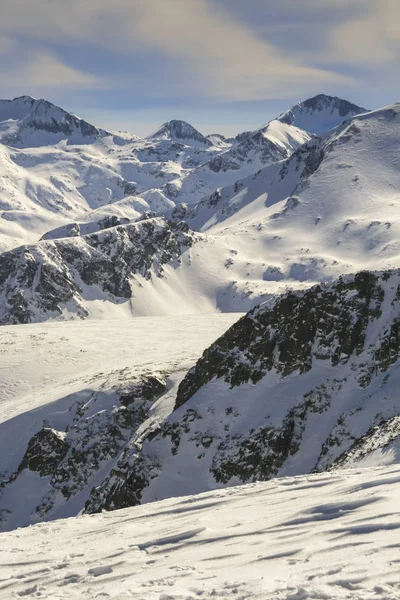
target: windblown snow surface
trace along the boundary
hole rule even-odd
[[[216,491],[190,497],[182,497],[119,511],[40,524],[1,535],[0,558],[0,595],[3,599],[26,597],[53,600],[70,598],[95,599],[106,598],[148,600],[238,599],[243,600],[392,600],[400,598],[400,528],[399,499],[400,467],[392,466],[279,479]]]

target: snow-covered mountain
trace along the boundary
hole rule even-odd
[[[99,129],[48,102],[27,97],[0,102],[0,529],[5,555],[0,564],[0,596],[152,598],[156,599],[239,598],[286,600],[398,600],[396,544],[400,446],[399,368],[400,364],[400,103],[370,112],[337,98],[317,95],[259,129],[228,139],[216,134],[205,136],[184,121],[170,121],[146,140]],[[41,523],[79,515],[79,519]],[[123,508],[128,512],[95,514]]]
[[[189,145],[197,144],[205,147],[213,145],[209,138],[204,136],[190,124],[184,121],[178,120],[171,120],[171,121],[164,123],[158,131],[147,138],[150,140],[167,140],[175,142],[180,142]]]
[[[400,226],[398,204],[400,184],[400,174],[397,149],[400,141],[400,104],[391,106],[356,117],[330,132],[303,145],[285,161],[267,167],[225,188],[220,189],[194,206],[178,206],[171,217],[186,220],[191,228],[216,237],[222,236],[228,239],[247,238],[247,246],[254,246],[253,256],[268,259],[264,270],[252,271],[253,279],[265,279],[275,284],[329,280],[343,273],[355,271],[367,266],[371,268],[396,267],[398,263]]]
[[[295,126],[311,133],[320,134],[340,125],[343,121],[353,117],[359,114],[367,112],[367,109],[358,106],[340,98],[320,94],[312,98],[306,100],[295,105],[290,109],[279,116],[278,121]]]
[[[26,95],[10,100],[0,100],[0,142],[13,146],[25,148],[56,144],[62,140],[67,140],[69,144],[79,144],[92,143],[99,138],[112,135],[108,132],[95,127],[82,119],[43,99],[38,100]]]
[[[217,189],[232,184],[266,166],[286,158],[301,145],[311,138],[309,133],[281,120],[273,120],[262,128],[228,139],[217,134],[204,136],[188,123],[176,120],[165,124],[152,136],[143,140],[132,134],[114,134],[98,128],[45,100],[35,100],[27,95],[16,99],[0,101],[0,251],[25,243],[33,243],[48,231],[68,224],[73,221],[84,222],[91,210],[113,204],[131,195],[158,194],[175,204],[197,202]],[[319,123],[320,113],[314,110],[309,118]],[[157,204],[149,209],[158,212]]]
[[[205,173],[207,168],[217,174],[221,186],[228,178],[223,174],[238,171],[242,177],[247,172],[253,173],[260,168],[287,158],[297,149],[312,138],[308,133],[296,127],[282,123],[277,120],[273,120],[261,128],[256,130],[239,134],[235,139],[235,143],[226,151],[216,156],[202,167]]]
[[[88,251],[85,233],[98,236],[102,227],[108,227],[100,235],[110,240],[107,251],[109,256],[119,256],[121,239],[126,240],[125,228],[131,230],[133,221],[154,216],[151,211],[157,205],[170,224],[186,228],[192,243],[180,250],[179,261],[166,264],[161,276],[142,279],[131,256],[132,246],[127,254],[126,283],[130,290],[129,314],[172,314],[178,305],[183,312],[214,311],[246,311],[265,298],[289,288],[305,288],[319,281],[331,281],[340,275],[365,268],[376,269],[394,268],[398,265],[400,228],[398,201],[400,182],[397,147],[400,142],[400,105],[394,105],[353,118],[322,137],[312,139],[298,148],[286,160],[276,162],[229,186],[219,189],[195,205],[179,205],[170,210],[173,203],[159,191],[144,192],[142,200],[132,197],[104,205],[81,220],[68,221],[65,225],[44,235],[45,240],[74,235],[68,241],[42,242],[0,256],[1,265],[14,264],[17,252],[20,272],[31,272],[31,255],[36,256],[36,265],[53,261],[54,246],[61,247],[67,243],[79,264],[97,272],[98,252]],[[1,267],[4,275],[0,283],[1,313],[5,322],[19,321],[10,315],[26,311],[12,298],[23,298],[31,307],[28,312],[33,321],[77,316],[68,302],[57,296],[57,309],[53,312],[32,309],[31,300],[37,308],[48,300],[39,298],[38,280],[23,277],[24,284],[7,267]],[[121,303],[116,296],[103,295],[104,289],[82,285],[78,273],[71,275],[71,265],[58,257],[51,273],[69,273],[74,280],[86,310],[78,314],[97,315],[91,308],[101,299],[105,316],[110,309],[126,315],[127,301]],[[147,241],[162,252],[158,239],[149,237]],[[90,249],[94,245],[88,237]]]

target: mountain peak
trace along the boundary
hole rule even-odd
[[[332,111],[337,109],[340,115],[346,117],[350,113],[359,114],[368,110],[352,103],[345,99],[342,99],[336,96],[332,96],[323,94],[319,94],[300,103],[300,105],[311,110],[321,112],[322,110],[329,109]]]
[[[163,124],[149,139],[162,139],[175,141],[191,145],[195,142],[196,143],[208,146],[212,144],[209,139],[202,135],[200,132],[187,122],[182,120],[172,120]]]
[[[361,113],[368,112],[368,110],[336,96],[331,96],[323,94],[319,94],[295,105],[286,112],[280,115],[277,120],[290,125],[294,125],[299,128],[315,134],[320,134],[340,125],[344,120],[355,116]]]
[[[10,145],[23,146],[37,146],[57,142],[63,139],[67,139],[72,143],[81,143],[111,134],[98,128],[82,119],[45,99],[36,99],[30,96],[22,96],[9,100],[0,100],[0,122],[6,122],[3,131],[2,141]]]

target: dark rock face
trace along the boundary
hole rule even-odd
[[[369,321],[379,316],[384,293],[376,276],[368,272],[361,272],[355,276],[341,279],[333,286],[317,286],[303,293],[289,293],[279,298],[271,310],[257,307],[234,325],[215,344],[205,351],[195,367],[189,372],[179,386],[176,402],[176,408],[180,407],[202,386],[215,377],[223,377],[232,387],[250,381],[255,385],[269,370],[274,369],[286,376],[296,371],[305,372],[311,369],[313,358],[328,360],[334,365],[346,362],[353,353],[360,353],[364,348],[365,331]]]
[[[59,491],[66,500],[80,491],[83,490],[104,464],[115,458],[135,433],[138,427],[147,419],[149,410],[154,400],[166,391],[165,381],[154,377],[134,383],[117,394],[117,402],[106,411],[102,410],[96,412],[96,397],[77,409],[74,425],[67,431],[65,440],[68,450],[59,462],[51,472],[52,478],[50,484],[52,489],[39,508],[39,512],[45,513],[52,508],[54,495]]]
[[[47,476],[52,474],[58,465],[64,458],[68,450],[68,445],[65,439],[65,433],[57,431],[49,427],[45,427],[32,437],[28,445],[28,447],[23,459],[17,471],[20,472],[26,468],[32,471],[38,472],[42,476]]]
[[[184,222],[169,223],[162,219],[150,219],[135,223],[114,227],[85,236],[38,243],[34,246],[17,248],[0,256],[0,297],[4,299],[0,309],[0,324],[27,323],[41,321],[61,315],[66,303],[81,318],[88,316],[83,285],[99,286],[102,291],[109,294],[112,302],[132,297],[132,283],[136,274],[149,279],[163,276],[163,266],[180,262],[182,252],[193,244],[194,237]]]
[[[143,490],[147,488],[153,478],[157,476],[162,467],[161,463],[156,458],[145,454],[141,454],[140,447],[131,446],[125,450],[115,467],[99,487],[93,489],[90,497],[85,505],[85,512],[89,514],[97,513],[106,510],[115,510],[138,505],[141,503],[142,495]]]
[[[242,482],[252,482],[268,479],[277,474],[279,469],[284,463],[291,452],[294,435],[294,420],[287,420],[280,429],[269,427],[259,427],[251,432],[251,437],[240,435],[227,436],[225,440],[220,443],[214,456],[210,470],[217,482],[227,484],[233,477]]]
[[[165,382],[154,376],[150,376],[141,381],[130,389],[121,394],[119,398],[122,405],[126,407],[130,406],[139,399],[143,399],[148,402],[156,400],[159,397],[166,391]]]
[[[32,118],[29,122],[30,127],[39,130],[54,133],[61,133],[68,137],[72,135],[76,131],[80,133],[84,137],[90,137],[95,138],[100,137],[100,133],[98,129],[92,125],[67,113],[66,113],[62,121],[58,121],[54,119],[50,122],[43,122],[34,118]]]
[[[43,132],[57,135],[69,140],[70,138],[79,143],[83,143],[87,141],[93,142],[95,140],[107,135],[111,135],[109,132],[99,129],[82,119],[43,99],[35,99],[27,97],[23,97],[8,101],[2,101],[2,107],[6,114],[8,104],[8,109],[13,118],[18,118],[18,129],[11,135],[6,137],[4,140],[7,144],[18,146],[24,133]]]
[[[207,163],[210,170],[216,173],[223,172],[230,170],[236,170],[240,169],[240,165],[234,160],[227,156],[222,155],[218,155],[211,160]]]
[[[373,426],[360,438],[355,440],[351,447],[335,460],[329,468],[331,470],[341,468],[345,468],[350,464],[363,459],[373,452],[378,451],[385,453],[395,443],[397,452],[400,456],[400,415],[387,420],[383,420],[378,424]]]
[[[338,110],[340,116],[344,117],[350,115],[359,114],[367,111],[367,110],[352,103],[346,100],[335,97],[320,94],[312,98],[308,99],[301,103],[304,107],[313,111],[320,111],[327,108],[331,108],[331,110]]]
[[[151,406],[166,390],[166,381],[160,376],[145,376],[108,393],[94,392],[91,397],[70,408],[75,411],[72,425],[65,431],[57,431],[49,427],[45,426],[31,438],[24,456],[17,470],[8,480],[1,482],[1,488],[13,485],[25,469],[39,473],[41,477],[49,477],[50,481],[44,484],[42,499],[36,510],[39,517],[45,517],[52,509],[56,503],[61,504],[86,489],[101,470],[107,471],[107,467],[134,437],[138,428],[148,417]],[[122,493],[128,494],[127,488]]]

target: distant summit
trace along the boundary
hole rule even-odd
[[[289,110],[279,116],[277,120],[285,124],[293,125],[310,133],[319,134],[329,130],[339,125],[347,119],[368,111],[368,110],[338,97],[333,97],[328,95],[320,94],[295,105]]]
[[[164,123],[157,132],[148,138],[152,140],[158,140],[162,139],[179,142],[188,145],[198,144],[200,145],[211,146],[212,142],[207,137],[203,136],[200,132],[187,122],[180,120],[171,120],[171,121]]]
[[[104,130],[98,128],[84,120],[44,99],[35,99],[29,96],[23,96],[8,100],[0,100],[0,119],[3,143],[26,147],[50,144],[66,139],[71,143],[86,143],[112,134]]]

